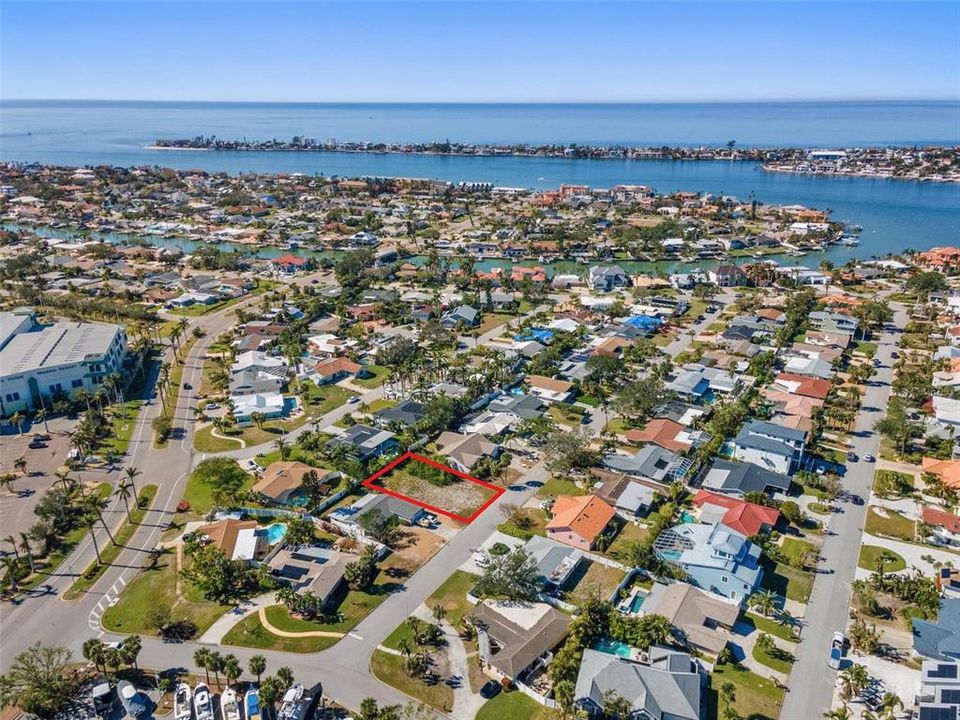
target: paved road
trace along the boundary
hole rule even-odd
[[[806,611],[803,641],[799,646],[780,720],[807,720],[821,717],[831,706],[836,674],[825,661],[834,630],[844,631],[847,624],[852,582],[855,576],[867,505],[858,506],[848,502],[843,505],[844,512],[832,514],[828,527],[831,534],[825,538],[821,551],[823,558]],[[861,458],[865,454],[879,455],[880,438],[872,430],[875,423],[883,417],[889,396],[893,373],[891,353],[896,348],[899,336],[898,332],[881,334],[877,356],[882,364],[866,390],[856,421],[853,449]],[[848,464],[844,484],[847,491],[869,499],[875,465],[861,461]],[[902,328],[907,323],[907,313],[901,305],[891,304],[895,311],[895,325]]]

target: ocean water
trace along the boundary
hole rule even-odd
[[[368,154],[272,152],[231,153],[145,149],[157,138],[215,135],[226,138],[287,139],[297,134],[322,139],[393,142],[441,140],[498,142],[678,145],[722,144],[732,139],[744,146],[815,146],[960,144],[960,102],[874,102],[578,105],[296,104],[95,102],[71,101],[0,101],[0,159],[68,165],[154,165],[235,173],[253,171],[355,176],[361,175],[427,177],[453,181],[485,181],[508,186],[547,188],[570,182],[605,188],[618,183],[643,183],[663,192],[681,189],[753,197],[764,203],[796,203],[834,211],[835,218],[864,226],[860,247],[830,250],[834,262],[960,241],[960,185],[765,173],[756,163],[671,161],[575,160],[552,158],[485,158]]]

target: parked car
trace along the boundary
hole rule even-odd
[[[185,383],[187,382],[183,383],[183,389],[188,390],[192,390],[192,385],[189,383]]]
[[[869,454],[864,454],[863,459],[865,462],[872,463],[876,461],[876,459],[873,455]]]
[[[347,401],[348,404],[354,404],[359,402],[359,398],[356,396],[351,396]]]
[[[502,689],[500,683],[494,680],[490,680],[481,687],[479,693],[481,697],[488,700],[491,699],[500,693]]]
[[[28,445],[28,448],[33,449],[46,448],[47,444],[39,439],[33,438]]]
[[[853,452],[851,451],[847,453],[847,462],[856,462],[858,458],[858,456]]]
[[[834,669],[839,669],[844,651],[846,639],[842,632],[834,631],[828,657],[828,665]]]

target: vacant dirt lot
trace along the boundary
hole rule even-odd
[[[495,494],[495,490],[489,489],[476,483],[449,476],[453,481],[449,485],[441,486],[409,473],[406,463],[376,480],[377,485],[403,494],[420,502],[466,517],[471,515]]]

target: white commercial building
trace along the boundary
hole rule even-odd
[[[24,308],[8,312],[0,312],[0,415],[9,415],[15,412],[49,405],[52,399],[63,396],[69,397],[82,388],[90,392],[98,390],[108,375],[122,370],[127,351],[127,343],[124,329],[119,325],[99,323],[60,322],[49,325],[38,325],[33,310]]]

